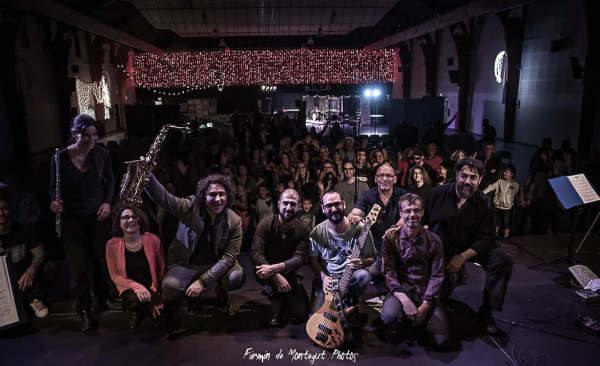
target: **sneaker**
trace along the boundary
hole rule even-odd
[[[33,311],[36,317],[41,318],[45,317],[49,315],[49,310],[43,303],[43,302],[38,299],[34,299],[29,305]]]

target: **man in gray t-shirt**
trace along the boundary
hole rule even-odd
[[[355,167],[354,163],[350,161],[343,162],[343,181],[338,182],[335,186],[335,190],[339,192],[345,200],[346,206],[345,215],[349,215],[354,207],[355,200],[363,194],[361,193],[368,191],[369,187],[366,182],[366,178],[360,177],[357,183],[355,175]]]
[[[314,227],[309,238],[309,263],[311,268],[316,275],[311,310],[311,315],[321,307],[324,301],[324,288],[331,291],[331,275],[341,276],[347,267],[354,271],[348,285],[343,301],[348,306],[356,304],[360,296],[366,289],[371,279],[365,268],[371,265],[374,261],[376,252],[370,232],[366,239],[359,258],[348,260],[348,254],[356,243],[358,225],[351,224],[348,218],[344,215],[345,209],[345,202],[339,192],[331,190],[323,194],[322,203],[323,214],[329,219]]]

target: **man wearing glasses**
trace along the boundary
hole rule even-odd
[[[339,182],[335,185],[334,189],[340,193],[346,203],[346,209],[345,214],[348,215],[352,210],[357,199],[365,192],[369,189],[366,183],[355,178],[355,168],[354,163],[350,161],[343,162],[343,181]]]
[[[244,282],[244,275],[241,267],[237,260],[242,240],[242,225],[240,217],[228,208],[236,192],[231,180],[222,175],[214,174],[199,181],[195,195],[184,198],[180,198],[170,195],[152,174],[146,190],[150,198],[167,212],[177,217],[180,222],[178,231],[169,248],[168,255],[168,270],[162,284],[163,292],[168,300],[179,298],[185,295],[188,299],[188,312],[192,314],[198,313],[201,307],[200,296],[209,293],[215,293],[221,311],[230,311],[231,307],[228,292],[241,288]]]
[[[361,258],[348,260],[349,251],[353,248],[356,242],[356,233],[358,226],[354,224],[344,215],[345,209],[345,202],[340,193],[334,190],[329,190],[322,197],[322,210],[327,220],[319,224],[311,231],[309,239],[309,264],[316,277],[313,286],[313,296],[311,306],[311,314],[315,313],[323,304],[325,297],[323,289],[332,290],[332,275],[342,276],[347,267],[354,271],[348,285],[346,294],[342,300],[346,306],[352,306],[358,303],[359,298],[369,285],[370,277],[365,268],[371,266],[374,261],[376,252],[371,234],[367,235],[361,254]]]
[[[482,161],[471,158],[465,158],[458,161],[455,168],[456,172],[456,182],[434,188],[427,204],[423,219],[423,225],[428,225],[429,229],[440,237],[444,246],[444,253],[446,260],[446,268],[445,285],[448,290],[448,298],[459,273],[463,272],[465,261],[477,262],[486,272],[483,301],[479,311],[480,321],[488,333],[495,334],[499,332],[498,328],[493,318],[492,311],[501,311],[507,288],[512,272],[513,261],[499,246],[495,239],[495,227],[492,204],[484,193],[478,189],[485,172],[485,167]]]
[[[435,346],[442,348],[448,345],[450,331],[448,322],[444,311],[439,302],[444,274],[443,244],[438,236],[422,227],[420,222],[424,212],[422,198],[416,194],[410,193],[400,197],[400,214],[404,223],[395,240],[385,239],[382,248],[383,270],[386,286],[389,291],[382,308],[382,320],[388,325],[397,325],[401,327],[414,327],[416,331],[424,331],[430,343]]]
[[[376,282],[381,279],[381,253],[382,239],[387,229],[398,222],[400,218],[399,209],[399,198],[408,192],[401,188],[395,186],[396,180],[395,170],[388,164],[383,163],[377,170],[375,177],[376,186],[363,193],[359,198],[349,216],[349,219],[355,224],[361,221],[376,203],[382,207],[377,220],[371,227],[375,247],[377,251],[377,259],[373,265],[369,270],[372,281]]]

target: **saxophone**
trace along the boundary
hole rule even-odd
[[[123,163],[127,165],[127,170],[121,182],[119,198],[125,203],[130,205],[139,206],[142,202],[141,194],[149,182],[149,176],[153,168],[153,164],[158,155],[169,130],[174,129],[181,130],[186,133],[192,132],[191,128],[172,125],[164,125],[158,134],[149,151],[142,160],[130,161]]]

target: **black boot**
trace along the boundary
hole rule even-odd
[[[282,318],[282,307],[283,303],[282,299],[271,299],[270,301],[269,314],[269,324],[273,326],[277,326],[281,324]]]
[[[500,331],[493,317],[491,309],[487,307],[483,306],[479,308],[478,314],[481,327],[490,335],[496,335],[500,333]]]
[[[92,313],[91,310],[84,310],[80,312],[81,321],[82,319],[81,328],[82,332],[86,332],[91,331],[95,329],[95,325],[92,317]]]
[[[130,310],[129,313],[129,327],[130,329],[134,329],[140,324],[142,320],[142,316],[140,312],[136,310]]]
[[[200,297],[193,298],[192,297],[188,298],[187,303],[186,310],[189,315],[196,315],[201,311],[202,307],[202,305]]]

